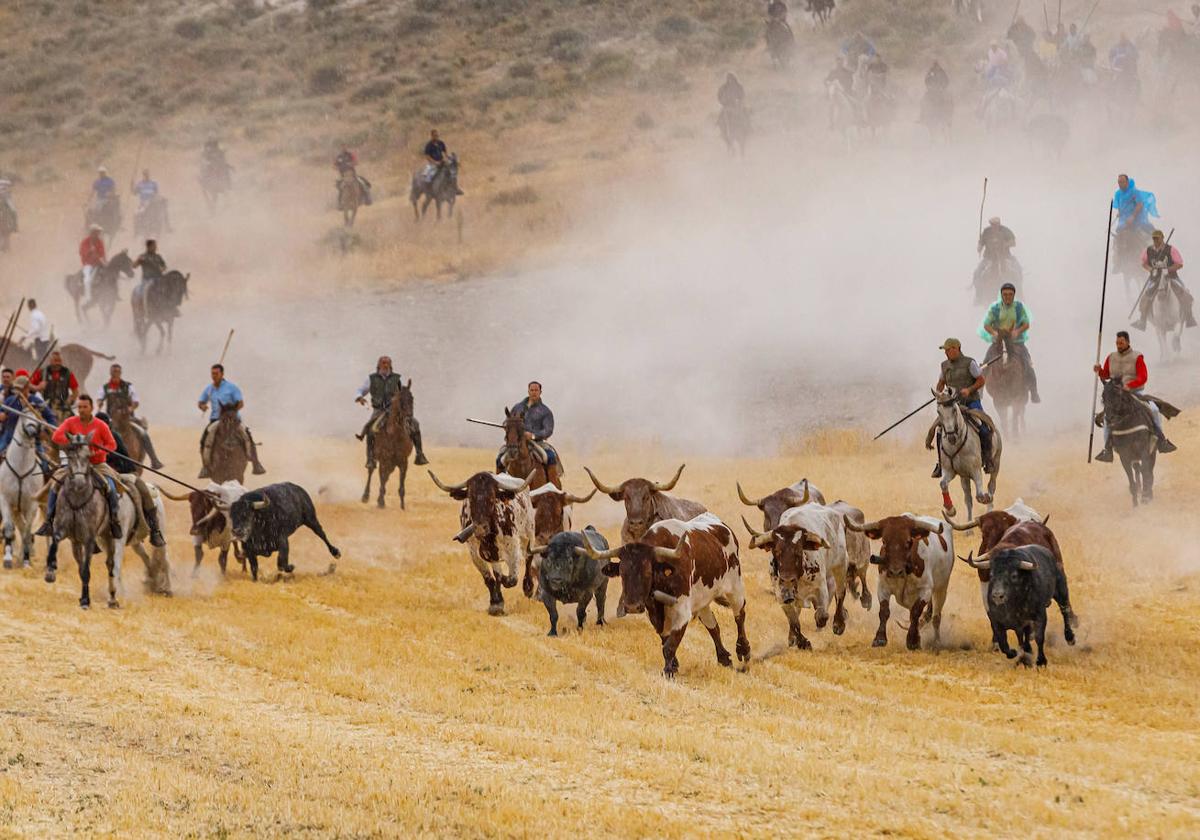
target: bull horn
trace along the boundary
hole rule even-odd
[[[541,554],[548,550],[548,545],[541,545],[531,544],[528,551],[532,554]]]
[[[673,489],[677,483],[686,465],[687,464],[681,464],[674,476],[668,483],[664,484],[656,483],[652,485],[655,491],[662,492],[667,492]]]
[[[583,504],[591,500],[597,491],[595,488],[586,496],[582,497],[567,493],[563,493],[565,502],[569,504]]]
[[[475,523],[470,523],[457,534],[453,538],[453,540],[462,543],[466,542],[474,532],[475,528]]]
[[[620,551],[620,547],[613,549],[607,549],[603,551],[597,551],[591,546],[590,541],[585,538],[582,546],[577,546],[574,550],[577,555],[584,556],[597,561],[607,561],[616,558]]]
[[[1032,561],[1024,560],[1019,561],[1019,565],[1022,570],[1031,571],[1035,569],[1036,565]]]
[[[752,537],[750,544],[750,548],[761,548],[774,539],[773,532],[759,532],[752,527],[743,515],[742,520],[745,527]]]
[[[675,548],[667,548],[659,546],[655,546],[653,550],[655,556],[661,559],[668,560],[676,560],[680,557],[683,544],[686,538],[686,534],[681,536]]]
[[[653,593],[653,598],[658,602],[668,606],[673,606],[678,602],[678,598],[662,591],[656,590]]]
[[[966,558],[960,556],[959,559],[976,569],[985,570],[990,568],[990,560],[987,556],[987,553],[981,554],[979,558],[974,558],[973,552],[970,552]]]
[[[214,508],[207,513],[195,523],[194,527],[198,528],[201,525],[216,517],[220,512],[219,508]]]
[[[979,518],[975,518],[964,524],[960,525],[954,522],[952,518],[944,511],[942,514],[944,520],[950,524],[955,531],[970,531],[979,526]]]
[[[1048,513],[1043,519],[1041,523],[1045,527],[1048,522],[1050,516]]]
[[[608,487],[600,482],[588,467],[584,466],[584,469],[595,487],[599,491],[610,495],[619,493],[621,492],[620,487]]]
[[[736,485],[739,498],[744,505],[761,509],[764,499],[753,500],[746,496],[739,482],[737,482]]]
[[[468,482],[466,481],[458,485],[448,486],[439,480],[432,470],[427,470],[428,473],[437,487],[445,492],[450,493],[465,489]]]
[[[872,530],[876,530],[879,526],[879,521],[865,522],[861,527],[855,524],[849,515],[843,515],[844,524],[849,530],[861,533]]]
[[[270,504],[270,500],[267,496],[260,500],[251,502],[251,507],[255,510],[263,510],[269,508]]]
[[[537,473],[537,469],[533,469],[527,476],[522,485],[512,492],[519,493],[527,489]]]
[[[190,494],[174,495],[160,487],[159,489],[159,493],[168,499],[177,502],[190,501]]]

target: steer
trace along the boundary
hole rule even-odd
[[[528,487],[534,473],[523,480],[504,473],[479,472],[460,484],[446,485],[430,470],[430,475],[435,484],[452,498],[463,502],[460,514],[461,530],[455,539],[468,545],[472,561],[480,573],[489,593],[488,615],[504,615],[503,588],[512,588],[517,584],[517,569],[523,565],[526,582],[525,591],[530,596],[533,591],[532,546],[534,539],[534,512]]]
[[[910,611],[910,622],[907,629],[906,646],[912,651],[920,648],[920,626],[923,617],[932,619],[935,646],[940,643],[940,624],[954,559],[952,539],[953,531],[945,529],[945,523],[933,518],[906,513],[859,525],[851,516],[844,516],[844,523],[850,530],[865,534],[870,540],[881,540],[880,555],[871,556],[871,563],[879,566],[877,594],[879,601],[879,625],[872,646],[887,646],[886,624],[890,614],[890,600],[894,596],[899,604]]]
[[[571,530],[572,520],[572,505],[587,503],[596,493],[595,489],[586,496],[580,497],[564,491],[552,484],[547,483],[531,491],[530,496],[534,511],[534,524],[535,538],[538,544],[547,545],[555,534]]]
[[[193,543],[195,564],[192,575],[198,573],[206,547],[219,549],[218,562],[222,574],[226,573],[228,553],[231,547],[241,563],[243,573],[246,569],[245,556],[238,544],[234,542],[229,514],[232,504],[247,491],[238,481],[232,479],[221,484],[210,482],[205,491],[192,491],[185,495],[172,495],[160,489],[161,494],[174,501],[185,501],[189,503],[192,524],[190,531]]]
[[[821,491],[805,478],[787,487],[780,488],[769,495],[758,499],[753,499],[747,496],[738,481],[736,485],[739,498],[744,505],[758,508],[763,514],[763,532],[770,531],[779,524],[781,516],[786,510],[813,502],[821,505],[825,505],[825,499]]]
[[[596,625],[604,625],[608,578],[603,571],[604,562],[592,558],[584,547],[584,540],[595,552],[609,549],[608,541],[590,525],[580,532],[566,531],[554,535],[547,545],[534,546],[531,551],[539,556],[539,594],[548,614],[550,623],[549,636],[557,636],[558,611],[557,603],[575,603],[578,629],[582,630],[585,624],[587,607],[594,595],[596,603]]]
[[[764,549],[771,553],[770,572],[776,595],[789,622],[789,646],[794,645],[803,650],[811,650],[811,643],[803,635],[800,624],[800,611],[807,604],[814,606],[816,628],[823,628],[829,620],[829,605],[836,598],[832,632],[837,635],[844,633],[847,560],[843,514],[833,508],[817,504],[806,504],[786,510],[774,528],[766,532],[756,532],[743,517],[743,522],[752,536],[751,547]]]
[[[1055,599],[1066,616],[1068,597],[1066,577],[1051,550],[1041,545],[1026,545],[1019,547],[994,548],[986,555],[974,560],[970,555],[963,560],[974,567],[991,571],[987,589],[987,610],[993,635],[1002,651],[1012,660],[1018,654],[1008,646],[1008,630],[1014,631],[1022,651],[1019,663],[1027,667],[1032,664],[1031,637],[1035,637],[1038,649],[1037,667],[1047,665],[1044,648],[1048,604]]]
[[[846,573],[848,590],[852,596],[858,600],[863,608],[869,611],[872,606],[872,597],[867,580],[867,571],[870,565],[870,542],[864,534],[852,530],[844,525],[844,519],[848,516],[856,522],[864,519],[863,511],[844,501],[838,500],[828,506],[842,514],[842,528],[846,545],[847,567]]]
[[[313,502],[306,490],[292,482],[282,482],[247,492],[233,503],[230,510],[233,537],[241,543],[247,558],[253,580],[258,580],[258,558],[278,552],[277,564],[280,574],[294,572],[294,566],[289,563],[289,538],[302,524],[312,530],[324,543],[333,558],[341,558],[340,550],[330,543],[318,519]]]
[[[621,531],[622,543],[632,543],[641,540],[651,526],[658,522],[669,519],[687,521],[708,511],[705,506],[697,502],[672,496],[666,493],[675,487],[685,466],[681,464],[672,480],[664,484],[640,478],[631,478],[614,487],[603,485],[588,468],[583,467],[598,490],[609,495],[615,501],[624,502],[626,515]]]
[[[647,612],[650,622],[661,638],[665,677],[674,678],[679,666],[676,654],[691,618],[698,617],[713,638],[718,664],[732,666],[730,654],[721,641],[719,626],[711,609],[713,601],[728,607],[734,612],[738,635],[735,648],[739,660],[745,662],[750,658],[750,645],[745,632],[745,593],[738,553],[738,544],[733,532],[712,514],[704,513],[690,520],[666,519],[651,526],[638,542],[627,542],[618,548],[600,552],[584,545],[585,552],[593,559],[610,561],[602,569],[608,577],[621,577],[623,587],[621,602],[627,612]]]

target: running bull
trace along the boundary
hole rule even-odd
[[[289,563],[289,537],[302,525],[308,527],[324,542],[332,557],[341,558],[340,550],[330,543],[318,519],[311,497],[302,487],[290,482],[269,485],[244,494],[231,505],[230,512],[232,536],[242,544],[254,581],[258,580],[258,558],[278,552],[277,563],[280,573],[292,573],[295,567]]]
[[[558,612],[556,603],[575,604],[578,629],[582,630],[585,624],[587,607],[594,597],[596,604],[596,626],[604,625],[608,578],[603,569],[605,563],[590,556],[584,542],[594,552],[603,552],[609,549],[608,541],[590,525],[579,532],[568,531],[555,534],[546,545],[535,546],[530,550],[541,558],[536,562],[538,569],[539,594],[548,614],[550,623],[549,636],[557,636]]]

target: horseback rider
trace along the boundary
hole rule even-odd
[[[1130,325],[1136,330],[1144,330],[1155,296],[1164,281],[1178,297],[1187,328],[1197,324],[1193,314],[1193,298],[1179,277],[1178,272],[1183,266],[1183,260],[1177,248],[1165,242],[1162,230],[1155,230],[1152,235],[1152,244],[1148,246],[1142,256],[1141,264],[1150,274],[1139,301],[1139,318]]]
[[[356,170],[358,162],[357,154],[344,145],[334,160],[334,166],[338,173],[339,181],[334,185],[340,190],[340,181],[348,176],[355,178],[361,186],[363,191],[363,203],[368,207],[372,203],[370,194],[371,184],[366,178],[358,174]]]
[[[1023,16],[1018,15],[1008,29],[1006,33],[1006,38],[1022,50],[1028,51],[1032,49],[1036,38],[1036,32],[1026,21]]]
[[[889,67],[883,59],[881,55],[875,53],[867,59],[865,71],[868,84],[868,90],[873,89],[884,93],[886,90]]]
[[[28,373],[24,369],[14,372],[5,368],[6,379],[10,380],[8,390],[0,403],[0,460],[2,460],[7,449],[13,438],[19,417],[14,411],[38,415],[49,425],[57,426],[57,418],[40,394],[31,388]],[[48,466],[44,454],[40,435],[36,443],[36,451],[44,469]],[[12,409],[12,412],[4,412],[4,408]]]
[[[426,161],[423,176],[426,183],[431,183],[437,173],[444,164],[447,152],[446,144],[441,140],[437,129],[431,129],[430,138],[423,148],[423,154]]]
[[[100,405],[111,415],[121,410],[128,410],[132,428],[138,436],[144,449],[151,459],[151,465],[155,470],[164,467],[157,455],[145,420],[136,416],[136,411],[140,405],[138,394],[132,383],[122,379],[122,365],[113,363],[110,367],[110,379],[104,383],[99,401]]]
[[[1002,223],[999,216],[990,218],[988,226],[981,232],[977,245],[977,252],[981,257],[973,276],[976,285],[988,269],[993,266],[998,266],[1001,271],[1008,269],[1019,279],[1022,275],[1021,265],[1010,252],[1016,244],[1015,233]]]
[[[165,230],[171,233],[171,225],[169,220],[168,205],[167,199],[160,194],[157,182],[151,179],[149,169],[144,169],[142,173],[142,179],[131,186],[132,193],[138,197],[139,204],[136,212],[140,214],[146,213],[153,205],[157,205],[160,209]]]
[[[244,407],[243,395],[239,387],[225,378],[223,364],[213,364],[210,370],[211,383],[204,388],[197,405],[201,411],[210,411],[209,421],[205,428],[200,441],[200,448],[203,463],[198,478],[208,478],[215,426],[220,419],[222,408],[235,408],[239,413],[237,419],[241,420],[240,410]],[[256,444],[248,427],[241,423],[242,441],[247,457],[251,461],[254,475],[263,475],[266,471],[258,459]]]
[[[787,26],[788,8],[786,4],[783,0],[769,0],[766,11],[768,21],[777,22]]]
[[[547,470],[560,463],[556,451],[548,442],[554,431],[554,419],[552,411],[542,400],[542,384],[537,381],[531,381],[528,385],[528,396],[512,406],[511,413],[522,413],[525,439],[534,443],[545,452]],[[502,456],[507,447],[502,447],[496,458],[496,472],[503,472]]]
[[[982,369],[976,360],[962,354],[960,341],[956,338],[947,338],[940,347],[945,352],[946,360],[941,363],[941,373],[935,389],[940,395],[947,388],[954,392],[961,407],[985,416],[980,395],[986,382]],[[984,471],[990,474],[993,470],[991,456],[992,450],[991,429],[988,423],[971,418],[975,423],[980,439]],[[941,478],[942,471],[940,457],[932,474],[932,478]],[[929,443],[927,448],[933,449],[933,444]]]
[[[841,45],[840,52],[845,59],[849,67],[857,67],[860,56],[876,56],[877,51],[873,42],[860,31],[857,31]]]
[[[372,469],[375,465],[374,449],[375,445],[376,424],[387,414],[393,400],[398,394],[402,386],[402,376],[392,370],[392,359],[385,355],[378,358],[376,370],[370,374],[356,393],[355,402],[365,406],[369,395],[372,412],[370,417],[356,437],[359,440],[366,440],[367,448],[367,468]],[[412,440],[415,451],[414,464],[425,465],[429,463],[423,451],[422,436],[418,420],[413,415],[405,418],[406,428]]]
[[[1109,55],[1109,62],[1112,69],[1120,75],[1130,78],[1136,78],[1138,74],[1138,62],[1139,56],[1137,48],[1125,33],[1122,33],[1118,41],[1111,49]]]
[[[73,373],[64,365],[61,353],[57,350],[51,353],[49,362],[44,368],[34,371],[30,379],[30,384],[40,392],[52,410],[60,417],[68,417],[71,413],[71,406],[77,399],[80,389],[79,384]]]
[[[155,499],[146,483],[136,472],[139,464],[132,459],[121,436],[114,426],[108,414],[102,411],[95,414],[96,418],[108,425],[115,442],[114,451],[107,454],[106,464],[135,485],[140,506],[148,528],[151,544],[157,547],[165,546],[166,542],[161,530],[161,524],[158,519]]]
[[[219,140],[210,137],[205,143],[202,154],[202,160],[205,165],[216,168],[225,169],[231,168],[226,161],[225,152],[220,146]]]
[[[92,286],[96,271],[106,264],[106,253],[102,235],[104,231],[99,224],[90,224],[88,234],[81,242],[79,248],[79,254],[82,267],[83,291],[83,297],[82,304],[86,305],[91,301],[92,293]]]
[[[984,63],[983,72],[986,90],[980,104],[979,112],[981,116],[986,113],[991,102],[1002,90],[1006,90],[1013,81],[1008,52],[999,41],[993,40],[989,46],[986,59]]]
[[[728,72],[725,80],[718,90],[717,96],[718,102],[723,109],[734,110],[739,110],[745,107],[744,103],[745,95],[744,89],[734,73]]]
[[[44,312],[39,308],[35,299],[31,298],[27,302],[27,307],[29,311],[29,324],[26,340],[36,360],[42,359],[52,343],[52,336],[48,319]]]
[[[91,186],[90,200],[94,210],[100,210],[108,201],[116,196],[116,183],[109,175],[106,166],[100,166],[97,171],[98,176]]]
[[[1156,197],[1153,192],[1138,189],[1133,178],[1123,173],[1118,175],[1117,182],[1118,188],[1115,192],[1113,202],[1118,214],[1116,232],[1118,236],[1126,232],[1136,233],[1141,237],[1151,233],[1154,227],[1151,218],[1158,218],[1159,214],[1157,210]]]
[[[165,259],[158,253],[156,239],[147,239],[145,244],[146,250],[133,262],[133,268],[141,267],[142,276],[140,286],[143,302],[149,293],[151,288],[156,281],[161,279],[166,271]]]
[[[927,94],[934,92],[944,94],[947,90],[949,86],[949,80],[948,75],[938,60],[934,59],[924,78],[924,83]]]
[[[991,342],[984,358],[984,366],[1001,357],[1007,338],[1008,350],[1021,360],[1025,373],[1025,380],[1031,403],[1040,403],[1035,372],[1026,342],[1031,324],[1028,311],[1024,304],[1016,298],[1016,287],[1011,283],[1006,283],[1001,287],[1000,298],[988,308],[979,332],[980,337]]]
[[[1148,369],[1142,354],[1132,349],[1128,331],[1118,331],[1116,339],[1116,350],[1107,356],[1103,365],[1096,365],[1092,368],[1102,382],[1118,378],[1127,390],[1140,397],[1148,380]],[[1141,400],[1150,412],[1158,438],[1157,448],[1159,453],[1169,453],[1175,451],[1177,447],[1167,439],[1163,427],[1161,412],[1154,400]],[[1104,447],[1096,457],[1096,461],[1113,462],[1113,454],[1110,429],[1106,418],[1103,425]]]
[[[116,449],[116,442],[108,425],[94,416],[92,398],[86,394],[80,394],[76,402],[77,416],[70,416],[58,426],[52,436],[52,442],[62,449],[69,445],[68,435],[84,436],[89,440],[91,471],[106,495],[109,518],[109,536],[113,539],[120,539],[123,534],[119,519],[119,500],[117,488],[118,474],[107,463],[109,452]],[[41,528],[36,532],[37,536],[52,536],[58,493],[57,489],[50,489],[46,514]],[[57,488],[67,477],[67,466],[59,467],[52,477],[52,487]]]

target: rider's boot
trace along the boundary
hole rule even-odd
[[[107,500],[109,519],[109,536],[114,540],[120,539],[124,534],[119,521],[119,497],[116,489],[110,482],[104,482],[107,489]]]
[[[415,450],[415,454],[414,465],[427,465],[429,462],[423,451],[421,431],[418,429],[409,433],[413,441]]]
[[[1157,445],[1157,452],[1164,454],[1173,452],[1177,450],[1177,448],[1173,443],[1168,440],[1164,433],[1160,432]]]
[[[164,465],[162,461],[157,456],[154,445],[148,432],[143,429],[139,431],[143,446],[150,458],[150,464],[153,469],[161,469]]]
[[[157,547],[161,547],[166,545],[165,539],[161,530],[161,525],[158,519],[157,510],[156,506],[152,505],[143,509],[143,511],[150,534],[150,541],[153,546]]]
[[[1139,305],[1139,315],[1136,321],[1131,323],[1132,328],[1138,330],[1145,330],[1147,323],[1148,316],[1152,303],[1152,295],[1144,295]]]
[[[1113,460],[1113,452],[1111,444],[1106,444],[1102,450],[1095,456],[1095,460],[1100,462],[1111,463]]]
[[[209,465],[211,452],[208,446],[208,433],[207,428],[202,436],[200,445],[201,463],[201,468],[198,474],[199,479],[210,478]]]
[[[247,429],[246,436],[249,446],[249,450],[248,455],[252,464],[252,473],[255,475],[262,475],[266,473],[266,470],[259,460],[257,452],[257,445]]]
[[[44,520],[42,524],[34,534],[36,536],[49,537],[53,536],[53,524],[55,516],[57,497],[57,491],[51,490],[48,497],[47,508]]]

